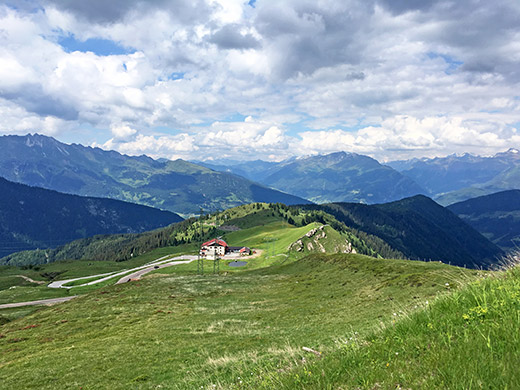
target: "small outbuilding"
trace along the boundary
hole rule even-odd
[[[240,254],[244,256],[249,255],[250,255],[251,251],[249,247],[242,247],[239,251]]]

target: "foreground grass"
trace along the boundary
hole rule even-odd
[[[379,260],[357,255],[334,255],[330,256],[310,256],[293,263],[240,273],[216,276],[177,275],[149,277],[139,282],[107,287],[58,306],[43,308],[21,319],[9,322],[0,328],[0,382],[5,389],[34,388],[44,389],[67,388],[99,389],[156,388],[173,389],[288,386],[293,387],[292,376],[304,359],[308,361],[318,358],[301,350],[303,345],[321,351],[327,356],[336,353],[338,344],[352,335],[363,337],[414,307],[424,305],[426,301],[447,290],[446,282],[454,289],[462,278],[473,278],[476,271],[462,270],[437,263]]]
[[[361,337],[354,335],[337,345],[337,349],[320,361],[302,365],[289,372],[264,371],[261,381],[251,381],[250,388],[308,389],[520,389],[520,332],[520,268],[516,267],[488,278],[479,280],[430,304],[424,309],[407,316],[384,330]]]

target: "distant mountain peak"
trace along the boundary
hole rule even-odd
[[[356,154],[348,152],[342,151],[339,151],[335,152],[327,153],[313,154],[297,156],[294,156],[282,161],[281,163],[286,163],[294,161],[298,161],[312,159],[322,159],[326,158],[331,159],[338,159],[344,158],[348,156],[354,155]]]
[[[25,138],[25,144],[29,147],[37,146],[42,147],[44,142],[48,142],[55,139],[51,138],[53,137],[48,137],[41,135],[37,133],[31,134],[30,133],[25,136],[22,136],[22,138]]]
[[[337,152],[333,152],[326,155],[327,156],[332,156],[336,157],[337,156],[341,156],[343,157],[351,154],[352,153],[348,153],[344,151],[339,151]]]
[[[520,159],[520,152],[518,149],[514,148],[509,148],[507,151],[499,153],[498,153],[493,157],[512,158],[513,160],[517,160]]]

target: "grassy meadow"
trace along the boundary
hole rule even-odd
[[[327,357],[338,353],[338,347],[351,337],[365,337],[408,316],[409,311],[419,310],[439,294],[443,295],[476,276],[477,271],[465,270],[440,264],[395,260],[380,260],[358,255],[312,255],[289,263],[251,270],[202,276],[185,272],[167,275],[153,274],[138,282],[114,286],[107,286],[63,304],[42,308],[22,318],[4,324],[0,329],[0,381],[5,389],[38,388],[128,389],[251,388],[282,386],[292,387],[293,372],[298,373],[302,365],[325,362],[313,354],[303,351],[302,347],[312,348]]]
[[[300,227],[290,224],[263,204],[227,210],[225,214],[205,219],[205,229],[227,223],[241,229],[225,232],[224,239],[232,246],[246,245],[257,250],[257,255],[243,258],[248,264],[239,268],[229,267],[230,260],[220,260],[220,274],[213,274],[213,261],[204,261],[204,275],[197,274],[197,262],[155,270],[139,281],[113,286],[118,277],[96,285],[69,289],[51,289],[45,286],[52,280],[67,279],[124,270],[139,266],[164,256],[195,252],[197,247],[194,243],[157,249],[127,261],[63,261],[31,267],[0,267],[0,303],[17,302],[79,294],[75,300],[49,307],[34,306],[0,310],[0,383],[2,389],[391,389],[520,389],[518,370],[520,343],[520,268],[496,272],[469,270],[434,262],[377,259],[359,254],[329,254],[288,251],[291,244],[321,224],[316,222]],[[324,248],[332,249],[344,243],[347,236],[328,227]],[[18,275],[23,275],[45,284],[29,282]]]
[[[251,388],[311,389],[520,389],[520,375],[518,369],[520,362],[520,335],[518,331],[520,320],[520,269],[516,267],[507,271],[503,271],[486,278],[480,278],[459,290],[437,299],[422,310],[415,311],[388,325],[383,330],[346,339],[329,355],[318,361],[313,361],[300,365],[290,372],[265,372],[261,380],[251,384]]]
[[[20,302],[59,297],[70,295],[67,289],[52,289],[45,286],[52,281],[67,279],[120,271],[140,266],[159,258],[169,255],[173,256],[182,254],[189,250],[193,250],[192,246],[182,245],[184,246],[159,248],[146,254],[125,262],[80,260],[62,261],[41,265],[26,267],[20,267],[0,266],[0,304]],[[103,284],[86,287],[79,287],[72,290],[72,294],[80,294],[95,290]],[[25,276],[39,283],[32,283],[19,276]],[[116,281],[112,280],[103,285],[108,285]]]

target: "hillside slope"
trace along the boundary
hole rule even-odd
[[[302,255],[309,251],[299,251],[295,248],[291,249],[291,245],[312,228],[310,227],[288,241],[281,238],[287,234],[283,230],[291,230],[296,227],[300,228],[314,223],[327,225],[327,237],[321,243],[330,253],[351,251],[376,257],[403,258],[403,254],[392,248],[378,237],[347,227],[330,215],[318,210],[306,211],[299,208],[276,204],[255,203],[236,207],[222,212],[205,215],[200,219],[191,218],[176,224],[149,232],[137,234],[102,235],[74,241],[52,250],[41,250],[18,252],[0,259],[0,265],[22,265],[50,263],[61,260],[77,260],[86,259],[94,261],[124,261],[160,248],[181,246],[186,251],[196,253],[198,247],[203,241],[220,236],[225,240],[230,240],[230,245],[262,245],[264,237],[273,244],[268,245],[270,251],[276,248],[276,254]],[[261,241],[257,241],[259,236]]]
[[[471,199],[448,206],[449,211],[450,210],[494,243],[507,250],[511,250],[520,247],[520,190],[510,190]]]
[[[346,225],[378,237],[409,258],[414,259],[441,261],[455,265],[473,267],[486,267],[496,263],[504,252],[451,212],[425,196],[419,195],[414,197],[404,199],[400,201],[377,205],[367,205],[351,203],[335,203],[318,206],[306,206],[306,208],[320,209],[335,216],[338,220],[344,222]]]
[[[419,310],[396,316],[396,320],[383,329],[361,336],[354,333],[337,345],[336,350],[318,360],[302,364],[288,372],[268,372],[250,387],[260,389],[433,389],[520,389],[520,375],[518,369],[520,344],[518,311],[519,307],[518,300],[520,281],[520,269],[516,267],[487,278],[482,278],[433,301],[426,301]],[[446,290],[452,290],[449,283]]]
[[[0,136],[0,176],[12,181],[78,195],[110,198],[133,202],[184,214],[199,213],[200,206],[209,211],[225,209],[242,204],[254,202],[279,202],[287,204],[301,204],[309,202],[301,198],[274,190],[229,173],[217,172],[207,168],[181,160],[154,160],[145,156],[133,157],[120,154],[114,151],[107,151],[75,144],[69,145],[61,143],[52,138],[35,134],[24,136]]]
[[[92,236],[98,234],[139,233],[182,221],[181,217],[174,213],[140,205],[109,199],[76,196],[10,182],[0,177],[0,258],[17,251],[41,248],[52,248],[66,243],[75,239]]]
[[[5,389],[107,388],[114,389],[143,388],[185,389],[256,389],[265,387],[268,376],[290,374],[301,362],[316,360],[315,356],[302,350],[303,346],[319,349],[326,357],[354,333],[366,335],[383,321],[388,323],[395,318],[393,313],[412,308],[447,290],[446,283],[455,287],[460,276],[471,277],[475,272],[436,263],[380,260],[359,255],[339,254],[329,256],[313,255],[291,263],[252,271],[214,275],[176,274],[177,267],[171,267],[172,274],[154,274],[138,282],[106,287],[61,305],[42,309],[27,317],[7,323],[0,328],[0,379]]]
[[[448,193],[437,198],[438,202],[444,205],[449,205],[469,199],[481,196],[490,195],[497,192],[500,192],[509,190],[520,189],[520,160],[517,165],[512,166],[498,175],[488,182]]]

